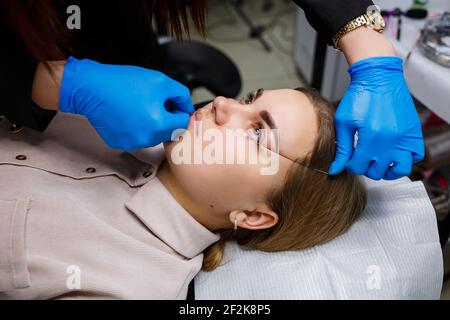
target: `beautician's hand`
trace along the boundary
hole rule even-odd
[[[190,114],[194,111],[189,90],[184,86],[172,79],[159,72],[139,67],[107,65],[88,60],[78,60],[72,57],[66,61],[60,93],[59,104],[59,111],[82,115],[86,117],[108,146],[114,149],[127,150],[127,151],[154,146],[162,142],[170,141],[173,130],[180,128],[187,128]],[[164,107],[170,102],[174,110],[168,110]]]
[[[349,68],[351,83],[336,112],[335,121],[337,137],[337,147],[336,158],[329,170],[329,174],[337,174],[346,168],[351,173],[361,175],[377,180],[381,179],[392,180],[408,175],[411,171],[413,163],[421,160],[424,156],[424,145],[420,121],[403,75],[402,59],[393,57],[374,57],[358,61]],[[358,140],[354,149],[354,133],[358,131]]]

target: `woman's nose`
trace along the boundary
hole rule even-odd
[[[219,96],[214,99],[213,104],[213,110],[212,110],[215,117],[215,121],[218,125],[222,125],[226,123],[228,121],[229,115],[229,102],[227,98]]]
[[[240,113],[243,109],[239,102],[233,99],[229,99],[224,97],[219,96],[214,99],[213,104],[213,112],[215,116],[215,120],[218,125],[224,125],[229,121],[231,116]]]

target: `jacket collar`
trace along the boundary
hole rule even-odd
[[[173,197],[157,177],[156,177],[143,186],[138,191],[125,205],[128,209],[138,216],[143,223],[160,239],[180,254],[190,259],[198,255],[202,252],[209,246],[219,240],[219,236],[213,233],[194,219]]]

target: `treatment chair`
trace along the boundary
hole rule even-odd
[[[175,41],[169,34],[159,14],[155,14],[156,27],[154,31],[158,38],[160,44],[159,48],[163,66],[161,71],[186,86],[192,91],[198,88],[204,88],[211,92],[214,96],[224,96],[230,98],[235,98],[240,94],[242,83],[240,72],[234,62],[224,53],[218,49],[207,43],[193,40],[185,41]]]
[[[208,44],[196,41],[186,41],[180,42],[170,41],[161,45],[162,53],[164,59],[163,72],[172,78],[180,82],[186,86],[191,90],[202,87],[208,90],[215,96],[223,96],[232,98],[237,97],[241,90],[242,82],[239,71],[236,66],[230,58],[222,52]]]

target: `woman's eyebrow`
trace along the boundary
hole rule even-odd
[[[259,114],[262,119],[266,122],[270,129],[277,129],[277,126],[274,121],[273,118],[269,112],[265,110],[264,110],[259,113]]]
[[[274,121],[273,118],[269,112],[265,110],[264,110],[259,113],[259,114],[262,119],[266,122],[270,129],[277,129],[277,126]],[[264,91],[264,89],[258,89],[257,91],[253,102],[255,101],[263,95]]]
[[[255,95],[254,100],[255,101],[260,97],[263,95],[264,91],[265,90],[261,88],[257,90]]]

